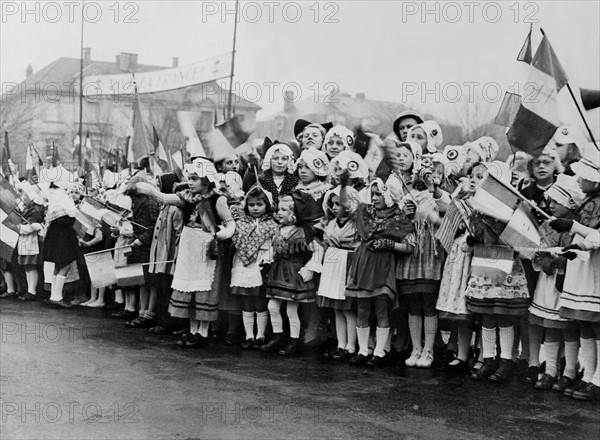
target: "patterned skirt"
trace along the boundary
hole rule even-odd
[[[527,314],[530,303],[530,299],[526,280],[523,267],[520,258],[516,258],[514,264],[512,273],[506,277],[505,281],[501,284],[495,284],[487,277],[483,276],[471,275],[467,284],[467,288],[465,293],[467,304],[467,309],[470,313],[477,314],[504,315],[518,316]]]

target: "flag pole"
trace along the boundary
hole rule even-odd
[[[566,85],[568,89],[578,111],[583,121],[592,142],[598,151],[600,151],[600,147],[598,145],[583,113],[576,99],[571,87],[569,83],[566,84]]]
[[[600,147],[598,145],[583,113],[576,99],[571,87],[569,83],[567,81],[566,85],[577,109],[579,114],[581,117],[592,142],[596,148],[596,149],[600,151]],[[540,30],[543,36],[546,36],[545,32],[541,27]]]
[[[81,30],[80,58],[80,71],[79,78],[80,82],[79,97],[79,158],[78,167],[81,168],[83,163],[82,158],[82,128],[83,106],[83,80],[84,58],[84,50],[83,46],[84,42],[84,21],[85,23],[84,14],[85,9],[84,4],[82,0]]]
[[[235,60],[236,44],[237,26],[238,20],[239,0],[236,0],[235,7],[234,31],[233,36],[233,45],[231,67],[230,80],[228,97],[227,112],[227,119],[231,118],[232,108],[232,95],[233,83]]]

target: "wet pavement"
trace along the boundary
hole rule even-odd
[[[292,359],[242,350],[236,347],[213,346],[208,349],[186,349],[176,346],[174,336],[150,334],[147,330],[129,329],[102,310],[91,309],[55,310],[38,303],[22,303],[4,300],[0,304],[0,391],[1,407],[0,439],[213,439],[350,439],[472,439],[563,438],[600,439],[600,404],[578,402],[551,391],[536,391],[514,379],[510,384],[474,383],[466,378],[449,376],[433,370],[408,370],[406,377],[397,376],[395,367],[366,370],[319,359],[315,353]]]

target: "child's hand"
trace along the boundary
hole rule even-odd
[[[414,201],[410,199],[406,199],[404,203],[404,208],[403,210],[406,215],[409,216],[413,215],[416,211],[416,205]]]
[[[218,226],[219,230],[216,232],[215,236],[218,241],[222,241],[228,238],[227,236],[227,232],[224,230],[222,226]]]
[[[314,275],[314,272],[305,268],[306,267],[302,267],[298,272],[302,278],[303,282],[308,282],[312,280]]]
[[[548,225],[558,232],[566,232],[570,231],[573,226],[574,221],[573,220],[563,219],[558,218],[550,221]]]

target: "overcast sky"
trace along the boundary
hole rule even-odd
[[[506,88],[517,80],[514,61],[528,31],[530,21],[534,21],[534,43],[540,40],[539,27],[543,27],[571,81],[583,87],[600,89],[600,1],[505,2],[430,2],[425,5],[431,13],[423,15],[424,2],[363,1],[341,2],[259,2],[241,2],[235,77],[239,90],[264,108],[259,119],[282,108],[282,93],[289,82],[299,83],[303,98],[312,96],[319,90],[323,95],[335,88],[348,93],[365,92],[368,98],[404,102],[425,111],[451,118],[457,107],[451,103],[460,94],[464,101],[474,92],[479,95],[487,83],[487,96],[481,112],[495,112],[500,104],[494,102],[498,87]],[[83,45],[91,47],[93,60],[113,61],[119,52],[138,53],[138,63],[170,66],[172,57],[180,57],[180,66],[232,50],[233,14],[222,15],[224,7],[233,10],[233,2],[155,1],[136,2],[88,2]],[[23,15],[22,2],[2,1],[1,43],[1,83],[18,82],[24,79],[26,65],[31,63],[35,72],[60,57],[80,57],[81,5],[69,6],[69,2],[28,3],[29,14]],[[274,99],[269,99],[267,82],[276,82]],[[262,85],[260,98],[256,94],[256,87],[247,86],[253,82]],[[424,88],[433,92],[423,96]]]

